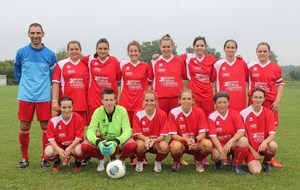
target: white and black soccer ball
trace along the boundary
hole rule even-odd
[[[106,171],[107,175],[111,178],[116,179],[120,178],[124,176],[126,172],[126,168],[125,165],[123,165],[122,161],[118,159],[117,159],[115,160],[114,160],[108,163],[107,168],[106,166]]]

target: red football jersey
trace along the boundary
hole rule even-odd
[[[182,56],[182,57],[185,61],[186,65],[187,77],[189,81],[187,88],[191,89],[193,91],[195,98],[196,101],[201,101],[212,100],[213,98],[213,91],[212,84],[215,80],[216,76],[216,72],[214,66],[213,66],[216,61],[217,61],[215,57],[209,54],[204,55],[203,59],[198,59],[195,54],[196,53],[187,53]]]
[[[250,105],[250,106],[243,110],[242,110],[240,114],[242,115],[244,123],[245,123],[246,134],[249,142],[252,147],[257,151],[260,145],[269,135],[270,134],[275,134],[276,130],[275,124],[274,117],[273,113],[268,109],[262,106],[262,110],[258,113],[256,113],[253,109],[252,105]]]
[[[134,111],[137,109],[142,107],[143,97],[144,93],[148,88],[148,64],[144,62],[139,62],[135,64],[133,64],[129,61],[121,61],[121,64],[120,62],[122,76],[121,81],[121,91],[119,103],[121,105],[127,109],[127,111]]]
[[[58,62],[55,67],[54,74],[53,72],[52,82],[60,83],[60,90],[59,97],[66,96],[71,97],[74,103],[74,107],[73,110],[76,111],[86,111],[87,107],[87,91],[88,87],[89,79],[88,67],[80,60],[75,63],[73,62],[68,58]]]
[[[52,117],[49,121],[48,123],[47,130],[47,135],[48,141],[53,140],[57,141],[56,142],[56,143],[61,144],[67,146],[71,144],[75,139],[83,140],[84,134],[84,124],[83,120],[80,115],[74,112],[73,112],[71,117],[69,121],[64,121],[61,115]]]
[[[165,60],[161,55],[157,60],[152,60],[149,69],[149,79],[154,81],[153,82],[152,87],[155,92],[156,92],[158,97],[166,98],[169,97],[178,97],[178,96],[180,92],[183,88],[183,84],[182,80],[187,78],[186,77],[186,71],[183,60],[180,57],[172,55],[172,56],[169,60]]]
[[[210,115],[208,119],[209,131],[209,136],[212,137],[217,137],[221,144],[224,145],[239,131],[245,131],[244,122],[243,124],[242,118],[239,113],[232,109],[229,109],[224,117],[217,111],[216,111],[211,114]]]
[[[93,107],[98,107],[102,105],[101,98],[101,93],[104,88],[112,88],[116,93],[118,96],[118,90],[117,81],[120,80],[121,74],[119,61],[114,57],[112,56],[107,57],[107,59],[103,62],[98,58],[94,58],[94,55],[90,55],[85,57],[84,58],[83,56],[82,61],[87,64],[89,69],[90,81],[88,91],[88,105],[95,106]]]
[[[143,135],[148,137],[151,138],[156,138],[159,136],[164,136],[168,135],[169,131],[169,130],[166,113],[158,108],[156,108],[154,113],[150,118],[147,114],[145,110],[140,110],[136,112],[135,113],[133,120],[133,135],[143,134]]]
[[[170,113],[169,114],[169,118],[170,130],[169,134],[177,134],[183,137],[187,138],[191,138],[196,137],[201,133],[206,132],[204,133],[208,132],[208,127],[206,117],[204,112],[201,108],[197,107],[193,107],[190,111],[190,112],[186,114],[185,111],[184,113],[182,109],[179,105],[179,107],[172,109]]]
[[[270,100],[271,101],[275,101],[277,94],[277,85],[281,84],[285,84],[283,82],[282,73],[281,69],[279,65],[270,61],[269,62],[265,64],[261,64],[258,62],[252,62],[248,63],[249,75],[249,96],[250,96],[252,92],[256,87],[260,87],[265,90],[266,94],[267,94],[266,99]]]
[[[248,70],[247,65],[244,60],[239,58],[235,58],[235,60],[231,63],[229,63],[226,59],[222,59],[218,61],[214,64],[214,66],[216,70],[216,92],[218,92],[223,91],[228,93],[230,97],[231,102],[230,100],[229,108],[235,109],[235,110],[239,112],[244,109],[246,108],[246,83],[248,79]]]

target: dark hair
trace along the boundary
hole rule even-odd
[[[68,42],[67,47],[67,51],[69,48],[70,44],[78,44],[78,45],[81,51],[81,46],[80,42],[75,40],[72,40]]]
[[[195,46],[196,42],[200,40],[202,40],[204,43],[206,47],[207,45],[205,37],[204,37],[199,36],[195,38],[193,42],[193,46]]]
[[[253,96],[254,92],[258,91],[263,93],[264,95],[264,97],[266,97],[266,93],[264,89],[260,87],[258,87],[254,89],[251,93],[251,98]]]
[[[67,96],[63,96],[65,97],[61,97],[58,102],[59,106],[61,106],[61,103],[64,101],[71,101],[73,106],[73,102],[72,98],[71,98]]]
[[[229,42],[233,42],[235,45],[237,50],[238,47],[237,42],[235,41],[236,40],[230,39],[228,40],[224,43],[224,50],[225,48],[227,43]]]
[[[259,46],[264,45],[266,45],[269,51],[271,51],[270,45],[266,42],[262,42],[258,44],[256,50],[257,51]]]
[[[170,35],[169,34],[165,34],[160,40],[160,45],[162,42],[163,41],[171,41],[172,45],[174,45],[174,43]]]
[[[178,97],[180,100],[182,95],[182,94],[187,92],[191,94],[192,96],[192,98],[194,98],[194,94],[193,94],[192,90],[188,89],[183,89],[185,90],[180,91],[180,93]]]
[[[102,38],[98,40],[96,46],[96,50],[98,46],[100,43],[106,43],[108,46],[109,48],[109,43],[107,39],[106,38]],[[97,51],[94,55],[94,58],[97,58],[98,56]]]
[[[30,28],[33,27],[40,27],[42,32],[45,32],[43,30],[43,26],[42,28],[41,24],[37,23],[33,23],[29,26],[28,33],[30,32]]]
[[[141,54],[142,49],[141,51],[141,46],[140,45],[137,41],[133,40],[135,41],[130,42],[127,47],[127,53],[129,50],[130,46],[136,46]]]
[[[104,88],[101,93],[102,100],[104,96],[106,94],[114,94],[116,99],[116,94],[114,90],[110,88]]]
[[[217,99],[222,98],[220,97],[224,97],[229,101],[230,100],[230,96],[225,92],[219,91],[221,92],[216,93],[214,97],[214,101],[216,104]]]

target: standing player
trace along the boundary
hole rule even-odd
[[[168,129],[167,116],[165,112],[157,108],[157,98],[156,94],[152,91],[146,91],[144,95],[143,105],[143,109],[137,111],[134,116],[133,125],[133,134],[137,144],[137,148],[136,153],[138,160],[135,170],[139,172],[143,171],[143,160],[145,157],[146,152],[150,152],[156,154],[154,170],[156,172],[161,172],[162,169],[161,164],[162,160],[166,158],[168,154],[169,150],[168,144],[165,140],[165,136],[167,136],[169,131]]]
[[[45,34],[41,25],[37,23],[34,23],[29,26],[28,35],[31,41],[30,44],[18,50],[15,61],[14,68],[15,76],[19,83],[19,88],[18,95],[19,105],[18,118],[20,122],[19,142],[22,155],[22,160],[17,165],[18,168],[26,168],[29,164],[28,150],[29,142],[29,133],[35,110],[36,112],[38,121],[40,122],[40,126],[42,130],[43,151],[41,163],[41,167],[49,167],[50,165],[48,161],[44,159],[44,151],[47,140],[46,134],[47,124],[51,116],[51,78],[56,60],[55,53],[50,50],[41,42]]]
[[[47,130],[47,136],[49,143],[45,149],[45,155],[47,159],[54,162],[53,166],[52,171],[60,171],[60,161],[61,163],[60,156],[64,159],[68,159],[72,154],[75,158],[75,161],[73,170],[77,172],[81,170],[81,160],[83,159],[83,155],[81,149],[81,141],[83,140],[84,130],[84,122],[81,116],[73,111],[73,100],[69,97],[61,97],[58,102],[60,111],[59,115],[53,117],[49,120]]]
[[[112,157],[110,158],[114,160],[120,149],[121,155],[120,153],[119,159],[122,161],[128,157],[134,154],[137,147],[135,141],[131,138],[132,132],[126,109],[122,106],[116,105],[117,100],[117,96],[113,89],[106,88],[101,92],[103,106],[96,109],[93,115],[89,126],[87,129],[87,138],[82,144],[82,150],[86,156],[91,157],[95,157],[100,160],[96,171],[102,171],[106,168],[104,167],[105,161],[104,155],[108,154]],[[99,135],[96,134],[99,132]]]
[[[193,46],[195,53],[187,53],[182,56],[185,61],[186,65],[187,77],[189,81],[187,88],[191,89],[195,97],[195,101],[196,105],[202,109],[203,109],[207,118],[214,110],[213,91],[212,84],[215,80],[216,74],[213,64],[216,62],[216,58],[209,54],[204,54],[207,47],[206,39],[203,37],[196,37],[193,42]]]
[[[263,89],[258,87],[259,88],[252,89],[251,96],[252,104],[248,107],[246,109],[242,110],[240,114],[242,115],[245,125],[246,129],[246,133],[249,141],[250,147],[249,145],[250,152],[246,159],[246,162],[250,172],[254,174],[259,174],[262,168],[259,160],[260,156],[264,156],[263,163],[263,168],[265,172],[269,172],[271,170],[270,163],[271,160],[275,155],[277,151],[278,147],[277,143],[274,141],[276,129],[275,124],[274,118],[274,114],[268,109],[263,106],[263,102],[265,101],[266,97],[266,93]]]
[[[212,149],[212,144],[210,140],[205,138],[208,129],[206,117],[204,112],[201,108],[197,107],[193,107],[194,99],[193,94],[191,90],[184,90],[180,92],[179,98],[179,102],[180,106],[171,110],[169,114],[170,131],[169,134],[171,134],[170,148],[170,152],[173,159],[172,171],[179,172],[181,168],[180,163],[180,159],[183,153],[187,153],[193,155],[195,160],[196,171],[200,172],[204,172],[204,165],[202,161],[207,155],[211,153]]]
[[[82,116],[85,125],[86,127],[87,115],[87,106],[86,101],[87,93],[89,78],[88,67],[80,60],[81,52],[81,44],[77,41],[70,41],[67,46],[67,50],[69,55],[69,58],[59,61],[56,65],[52,79],[52,108],[54,111],[58,111],[58,98],[63,96],[67,96],[71,98],[75,102],[73,110]]]
[[[152,89],[156,92],[158,99],[158,104],[160,108],[168,114],[170,110],[178,106],[178,102],[177,97],[180,92],[183,88],[183,84],[182,80],[186,78],[186,71],[183,60],[179,57],[172,54],[172,51],[174,47],[174,43],[170,35],[167,34],[161,38],[160,43],[160,49],[162,54],[157,60],[152,60],[149,69],[149,79],[153,81]]]
[[[277,128],[279,122],[278,118],[278,114],[279,104],[282,96],[284,81],[283,83],[282,73],[281,69],[279,65],[269,60],[269,57],[271,53],[270,45],[266,42],[262,42],[257,45],[256,52],[259,61],[255,61],[248,63],[249,75],[249,96],[251,95],[253,90],[258,87],[263,88],[266,93],[266,99],[263,104],[263,106],[269,108],[274,114],[275,124]],[[270,163],[275,167],[280,168],[283,166],[274,159]],[[251,105],[253,99],[249,98],[249,105]]]
[[[229,107],[239,112],[245,108],[246,108],[246,83],[248,80],[248,70],[246,62],[242,58],[234,57],[238,47],[237,42],[231,39],[225,42],[224,46],[224,50],[226,57],[218,61],[214,65],[216,72],[216,92],[221,92],[219,91],[227,92],[231,100],[235,100],[230,102]]]
[[[208,119],[209,129],[209,135],[214,146],[212,153],[212,158],[215,162],[215,167],[218,171],[222,169],[222,162],[226,157],[229,153],[234,156],[233,161],[233,168],[236,173],[241,174],[245,173],[240,166],[248,154],[248,142],[246,137],[244,137],[245,128],[243,122],[239,113],[232,109],[228,109],[230,97],[226,92],[218,92],[214,97],[215,107],[216,105],[216,111],[210,114]]]
[[[97,42],[96,47],[96,52],[94,55],[90,55],[82,58],[82,61],[88,65],[90,81],[89,82],[87,102],[88,104],[88,123],[89,123],[93,114],[95,110],[102,105],[100,94],[104,88],[111,88],[118,94],[117,80],[121,80],[120,79],[121,74],[119,61],[114,57],[109,55],[109,42],[104,37]]]
[[[131,126],[133,121],[134,112],[138,109],[142,107],[143,97],[144,92],[148,89],[148,64],[144,62],[139,62],[139,58],[141,54],[141,46],[137,41],[133,41],[128,44],[127,50],[130,60],[128,61],[121,61],[120,65],[121,69],[122,76],[121,81],[121,93],[119,103],[122,106],[126,108],[129,118]]]

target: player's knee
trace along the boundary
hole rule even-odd
[[[136,151],[139,152],[145,152],[146,150],[145,144],[144,141],[140,140],[137,140],[136,142],[137,146]]]
[[[212,151],[212,147],[213,149],[212,143],[211,141],[207,139],[202,139],[204,140],[201,140],[200,144],[201,152],[206,153],[211,153]]]
[[[248,141],[246,137],[242,137],[238,140],[237,145],[240,147],[247,147],[248,145]]]
[[[27,121],[21,121],[20,124],[20,129],[24,131],[29,131],[31,127],[31,122]]]
[[[170,148],[170,152],[174,154],[177,154],[181,152],[182,144],[181,142],[177,141],[173,141],[170,143],[170,147],[168,148]]]
[[[75,155],[80,157],[81,156],[83,155],[82,148],[81,149],[81,144],[78,144],[74,149],[74,153]]]
[[[47,145],[45,149],[45,156],[49,158],[55,156],[54,153],[55,153],[54,149],[51,145]]]
[[[48,121],[40,121],[40,126],[42,130],[46,130],[47,129]]]
[[[274,141],[271,141],[268,145],[271,152],[273,152],[275,154],[278,148],[278,144]]]
[[[163,141],[160,142],[158,148],[159,146],[159,152],[165,154],[167,154],[169,151],[169,146],[167,142]]]
[[[249,168],[250,173],[255,174],[253,175],[257,175],[261,173],[262,168],[260,167],[252,167],[254,168]]]

